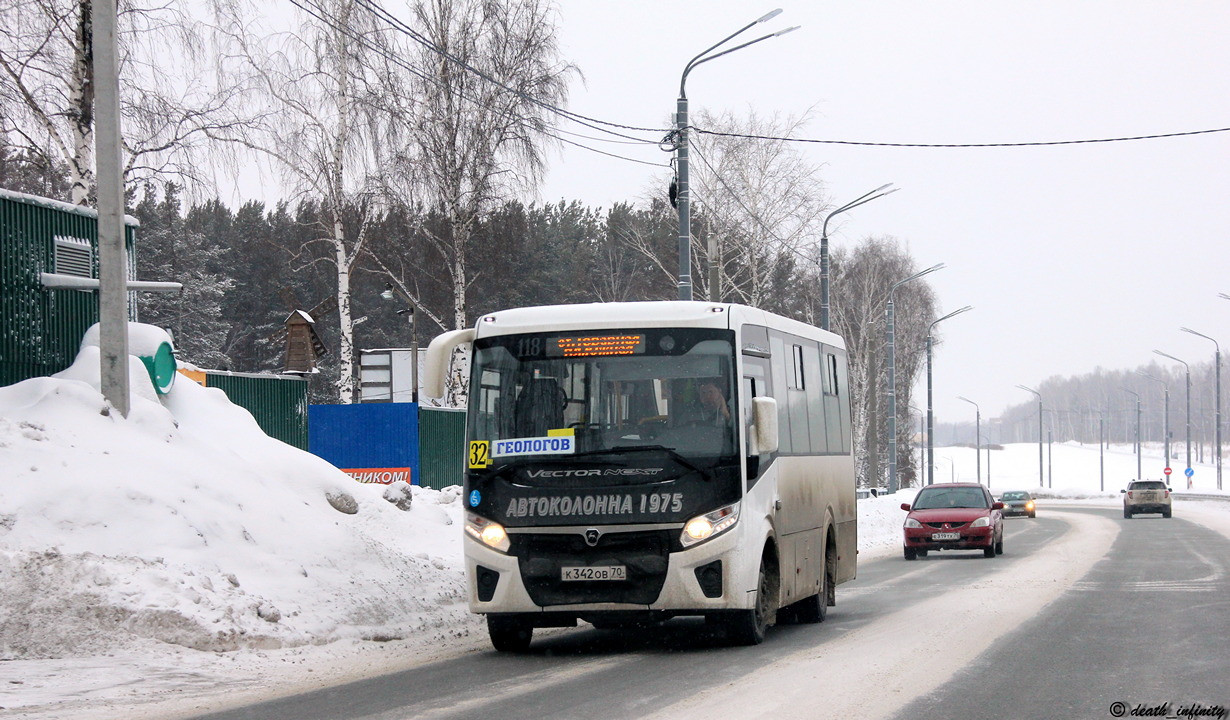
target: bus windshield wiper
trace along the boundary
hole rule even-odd
[[[648,445],[622,446],[591,451],[582,454],[614,453],[620,454],[632,451],[641,451],[652,450],[665,452],[673,460],[687,469],[700,474],[707,480],[711,479],[711,472],[697,465],[672,448],[658,444]]]

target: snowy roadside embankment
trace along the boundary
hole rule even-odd
[[[119,417],[99,394],[97,348],[84,348],[76,364],[63,373],[0,388],[0,570],[0,660],[61,658],[115,651],[144,638],[200,651],[287,647],[352,638],[387,639],[426,635],[435,643],[467,630],[460,552],[460,508],[456,489],[440,492],[413,487],[413,504],[405,512],[383,497],[389,488],[358,484],[323,460],[264,436],[248,412],[230,403],[222,392],[181,380],[161,402],[150,392],[135,392],[129,417]],[[145,370],[134,367],[134,389]]]

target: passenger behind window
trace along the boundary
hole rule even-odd
[[[517,399],[515,407],[516,429],[516,437],[541,437],[546,435],[549,430],[562,428],[564,412],[567,401],[566,394],[554,378],[535,378],[523,389]]]

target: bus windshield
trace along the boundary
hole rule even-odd
[[[491,464],[498,465],[527,457],[564,460],[568,455],[629,454],[642,450],[667,450],[708,466],[736,453],[738,416],[733,379],[733,332],[725,329],[632,329],[522,334],[483,338],[475,340],[468,420],[469,440],[489,443]]]

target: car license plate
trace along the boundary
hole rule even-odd
[[[561,567],[561,576],[563,581],[622,581],[627,579],[625,566],[588,566],[584,567]]]
[[[959,532],[943,532],[939,533],[932,533],[932,541],[944,541],[959,540],[961,536]]]

